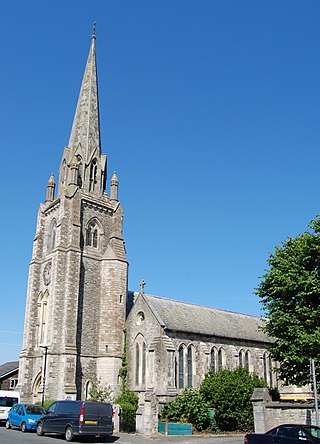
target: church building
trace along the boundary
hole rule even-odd
[[[128,386],[139,395],[140,429],[145,431],[153,429],[159,403],[169,400],[187,386],[198,387],[209,369],[216,371],[223,368],[245,367],[261,376],[272,386],[276,383],[267,349],[272,340],[260,330],[260,318],[162,298],[145,294],[143,280],[139,293],[128,292],[128,266],[122,230],[123,217],[118,195],[118,178],[114,171],[107,190],[107,156],[101,152],[98,93],[96,65],[95,35],[93,34],[68,145],[63,149],[57,183],[52,174],[48,181],[45,202],[40,204],[29,272],[23,345],[20,357],[19,388],[22,401],[35,402],[43,399],[87,399],[90,381],[95,376],[103,385],[111,387],[115,396],[119,394],[121,382],[119,372],[125,347],[128,353]]]

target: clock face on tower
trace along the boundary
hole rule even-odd
[[[43,280],[45,285],[49,285],[49,284],[51,280],[51,266],[52,266],[51,262],[47,262],[45,266],[43,272]]]

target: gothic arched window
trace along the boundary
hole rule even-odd
[[[139,380],[140,380],[139,376],[140,364],[140,350],[139,343],[136,343],[135,354],[135,383],[137,387],[139,384]]]
[[[217,368],[218,366],[217,370],[220,371],[223,367],[223,350],[221,347],[218,351],[218,355],[217,364],[218,362]]]
[[[89,190],[91,191],[95,191],[96,186],[97,182],[97,163],[96,159],[93,159],[90,166],[90,181]]]
[[[47,251],[50,252],[55,248],[56,242],[56,238],[57,224],[55,219],[53,219],[49,227],[48,240],[47,247]]]
[[[178,353],[179,357],[179,389],[183,389],[184,387],[184,347],[180,345]]]
[[[99,229],[98,224],[95,220],[91,220],[88,225],[86,235],[86,245],[96,248],[98,248],[98,239]]]
[[[63,184],[65,182],[66,178],[66,160],[64,159],[63,161],[61,175],[61,183]]]
[[[212,372],[216,372],[217,370],[217,351],[215,347],[214,346],[211,350],[210,355],[210,369]]]
[[[90,391],[92,386],[92,382],[90,380],[85,383],[85,400],[89,400],[90,398]]]
[[[187,350],[187,381],[188,387],[192,387],[193,383],[193,347],[191,346],[189,346]]]
[[[269,371],[269,379],[268,383],[270,387],[273,387],[274,386],[273,375],[273,368],[271,356],[269,354],[269,369],[268,367]]]
[[[247,350],[245,353],[244,364],[244,368],[247,368],[245,369],[250,370],[250,352]]]
[[[48,318],[47,320],[48,314],[47,310],[48,304],[48,299],[49,295],[48,291],[45,291],[45,293],[40,293],[38,300],[38,323],[39,331],[38,329],[39,334],[38,336],[39,344],[42,345],[46,345],[47,339],[47,331],[48,325],[47,327]]]
[[[139,387],[140,386],[145,386],[146,382],[147,366],[147,349],[145,341],[143,336],[139,333],[136,339],[134,349],[135,381],[135,385]]]
[[[78,178],[77,180],[79,188],[82,188],[83,178],[83,166],[82,159],[80,155],[77,156],[78,164]]]
[[[146,381],[146,344],[147,343],[143,342],[142,347],[142,381],[142,385],[145,385]]]
[[[268,377],[269,367],[269,363],[268,354],[266,353],[264,353],[263,358],[263,379],[264,379],[267,384],[268,382]]]
[[[239,368],[243,368],[245,367],[244,363],[245,365],[245,357],[244,350],[240,350],[239,355]]]

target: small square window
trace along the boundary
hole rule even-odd
[[[11,379],[10,382],[10,389],[14,389],[17,385],[18,384],[18,380],[16,379]]]

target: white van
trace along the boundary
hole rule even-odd
[[[16,404],[20,402],[20,396],[19,392],[14,391],[10,391],[0,390],[0,423],[2,422],[6,422],[8,415],[9,410]]]

